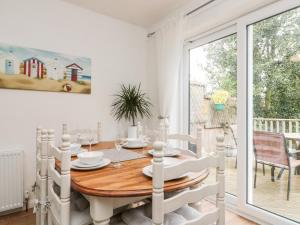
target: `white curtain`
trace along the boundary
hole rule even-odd
[[[183,37],[184,15],[177,15],[170,18],[160,27],[156,32],[154,37],[156,42],[157,62],[157,82],[158,98],[159,116],[165,118],[171,116],[171,111],[173,107],[174,110],[174,104],[176,104],[176,92],[178,88],[179,75],[181,71],[181,66],[183,51]]]

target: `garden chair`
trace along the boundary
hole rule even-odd
[[[280,133],[276,133],[261,131],[254,131],[253,138],[255,158],[255,171],[254,184],[254,188],[256,188],[257,171],[257,167],[258,163],[268,165],[272,167],[271,171],[273,179],[274,175],[274,171],[276,167],[284,170],[288,170],[288,179],[287,196],[287,200],[289,200],[290,191],[291,173],[292,168],[296,168],[296,167],[300,166],[300,160],[296,160],[289,157],[289,153],[284,135]]]

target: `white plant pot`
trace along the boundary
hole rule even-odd
[[[128,138],[135,139],[137,138],[137,126],[132,126],[128,127]]]

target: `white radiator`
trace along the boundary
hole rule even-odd
[[[23,152],[19,150],[12,150],[8,151],[0,151],[0,212],[18,208],[23,207],[23,193],[24,195],[23,186]]]

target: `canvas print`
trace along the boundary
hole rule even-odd
[[[90,94],[91,92],[91,62],[90,58],[73,56],[49,51],[14,46],[0,43],[0,88],[21,89],[30,90],[77,93]]]

